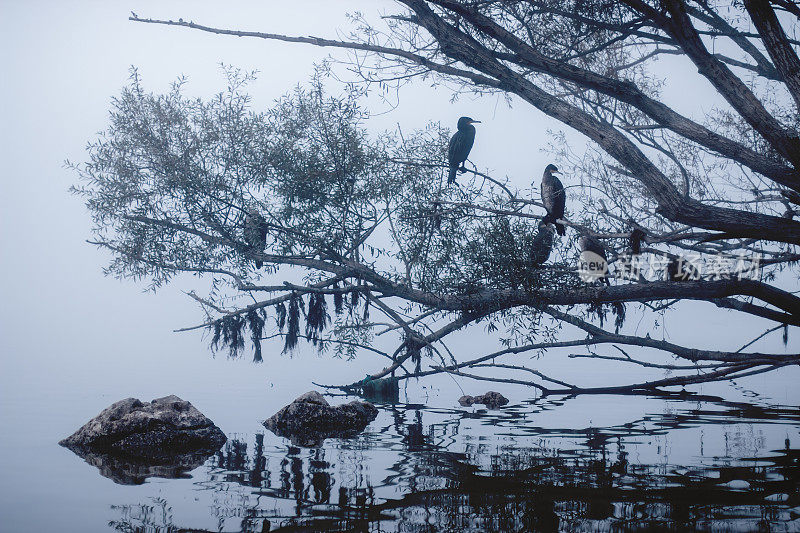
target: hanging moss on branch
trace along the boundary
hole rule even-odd
[[[615,332],[618,333],[624,324],[626,316],[626,308],[624,303],[618,302],[614,302],[607,304],[596,302],[589,304],[588,309],[589,314],[594,315],[597,319],[601,327],[603,327],[607,315],[607,311],[611,311],[614,316],[614,320]]]
[[[306,338],[314,345],[322,349],[321,335],[331,320],[327,312],[327,306],[324,294],[312,293],[309,298],[308,311],[306,317],[306,326],[305,330]]]
[[[337,316],[343,314],[344,304],[344,298],[342,292],[339,291],[339,283],[337,282],[334,286],[335,291],[333,296],[334,298],[334,311]]]
[[[302,297],[296,293],[292,293],[289,303],[287,326],[287,330],[284,347],[282,353],[286,353],[295,349],[298,343],[300,328],[300,314],[303,303]]]
[[[266,314],[263,310],[252,310],[247,313],[247,322],[249,324],[254,351],[253,362],[261,362],[262,360],[261,340],[266,319]]]
[[[286,324],[287,312],[285,304],[281,302],[277,304],[276,303],[275,308],[277,325],[280,332],[283,332]]]

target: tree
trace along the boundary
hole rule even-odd
[[[800,200],[800,62],[793,34],[800,12],[793,3],[780,0],[733,2],[546,0],[476,2],[401,0],[404,9],[383,18],[380,29],[359,15],[349,41],[222,29],[183,21],[131,18],[134,22],[179,26],[207,32],[348,49],[356,82],[342,98],[325,97],[319,79],[262,114],[250,112],[242,84],[251,77],[230,70],[229,91],[210,102],[184,100],[178,83],[169,95],[145,94],[137,77],[115,102],[107,136],[90,147],[90,163],[78,168],[97,224],[97,244],[114,252],[111,273],[150,278],[157,287],[180,271],[212,276],[209,296],[192,295],[205,310],[214,343],[239,353],[250,335],[258,360],[267,322],[275,318],[288,351],[302,338],[344,356],[371,349],[391,359],[387,367],[343,388],[354,390],[389,374],[401,379],[445,372],[479,379],[523,383],[544,392],[626,392],[734,378],[798,364],[800,355],[746,351],[723,351],[680,345],[626,331],[625,316],[635,312],[671,312],[680,301],[697,300],[773,322],[765,334],[800,326],[800,299],[795,295],[800,224],[795,218]],[[553,234],[539,224],[543,206],[503,181],[474,169],[460,187],[445,187],[447,132],[435,124],[412,135],[368,135],[358,97],[374,84],[428,77],[458,92],[498,93],[532,106],[586,136],[591,141],[585,153],[577,155],[556,137],[553,155],[586,180],[568,199],[569,242],[559,242],[560,260],[542,261],[542,246]],[[588,357],[670,371],[663,380],[586,389],[542,374],[530,365],[501,363],[503,356],[571,346],[586,347]],[[698,119],[680,113],[659,100],[658,58],[678,56],[694,64],[698,77],[716,89],[721,105]],[[576,273],[570,245],[578,233],[589,235],[602,243],[616,279],[609,285],[583,282]],[[444,342],[454,331],[479,323],[498,338],[499,351],[468,360],[449,353]],[[263,251],[242,237],[243,214],[254,207],[266,217],[269,238]],[[301,282],[257,286],[260,275],[283,275],[283,266],[306,273]],[[642,258],[661,261],[668,279],[630,271]],[[399,335],[394,353],[377,350],[374,339],[383,334]],[[729,274],[732,260],[758,273],[757,280]],[[514,379],[473,373],[475,368],[518,372]],[[647,358],[629,356],[624,346],[646,347]],[[621,355],[601,355],[592,347],[614,346]],[[654,350],[671,357],[665,362],[648,358]],[[706,270],[682,265],[689,255]],[[609,311],[616,316],[613,329],[603,325]],[[327,300],[333,299],[335,316],[330,324]],[[266,270],[254,271],[253,260],[265,262]],[[231,290],[254,303],[231,299]],[[435,361],[422,369],[422,354]]]

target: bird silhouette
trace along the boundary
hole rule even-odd
[[[683,258],[672,258],[669,262],[666,269],[666,277],[668,281],[694,281],[700,279],[700,274],[698,269]]]
[[[646,235],[642,230],[638,228],[634,228],[631,233],[629,237],[629,244],[630,250],[632,254],[636,255],[641,253],[641,243]]]
[[[578,245],[581,252],[591,252],[599,256],[607,263],[607,258],[605,249],[601,242],[595,238],[584,232],[578,240]],[[606,275],[599,279],[601,279],[606,285],[611,285]]]
[[[244,222],[244,239],[252,252],[263,252],[266,246],[266,242],[268,225],[263,216],[254,208],[248,208]],[[257,269],[261,268],[263,264],[261,260],[255,260],[255,264]]]
[[[460,117],[457,124],[457,131],[450,139],[448,150],[448,161],[449,167],[448,184],[456,182],[456,175],[457,171],[465,172],[464,163],[468,157],[474,142],[476,130],[473,124],[481,122],[468,117]]]
[[[565,225],[556,221],[564,217],[566,197],[563,185],[559,179],[554,175],[560,172],[555,165],[549,164],[545,169],[541,184],[541,199],[547,213],[543,220],[544,223],[553,223],[559,235],[565,235]]]
[[[550,225],[540,222],[537,232],[533,239],[530,254],[531,263],[536,266],[544,264],[548,259],[553,247],[554,235],[554,230]]]

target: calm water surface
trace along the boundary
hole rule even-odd
[[[21,390],[3,402],[4,434],[2,444],[2,531],[109,531],[140,532],[213,531],[635,531],[639,530],[800,531],[800,418],[794,386],[798,373],[792,370],[776,378],[708,388],[693,397],[612,396],[532,399],[526,389],[503,390],[512,403],[498,410],[459,407],[455,401],[462,391],[449,379],[410,385],[400,398],[409,403],[381,404],[379,417],[356,439],[327,439],[319,449],[299,448],[263,428],[259,422],[312,385],[300,378],[282,385],[244,377],[253,367],[223,360],[204,364],[217,369],[218,386],[198,377],[194,388],[173,391],[191,401],[221,426],[230,439],[218,453],[186,472],[129,470],[113,464],[92,465],[56,443],[103,407],[125,395],[94,395],[88,378],[56,400]],[[240,385],[224,385],[226,371],[243,373]],[[486,384],[460,383],[471,393],[484,392]],[[332,403],[350,400],[333,396]]]
[[[370,430],[355,440],[330,442],[320,449],[301,449],[287,445],[269,434],[234,435],[222,450],[196,473],[195,490],[210,490],[209,511],[219,522],[209,529],[261,531],[265,522],[292,530],[433,531],[440,530],[530,531],[535,530],[603,531],[671,528],[678,529],[791,531],[800,527],[800,452],[792,447],[797,441],[798,409],[789,407],[714,401],[676,401],[648,398],[632,399],[643,406],[646,414],[615,426],[566,427],[558,424],[558,411],[585,410],[591,403],[612,409],[616,398],[529,401],[494,412],[481,410],[431,409],[413,405],[385,406]],[[172,504],[166,497],[119,507],[120,517],[111,524],[119,530],[157,530],[171,524]]]

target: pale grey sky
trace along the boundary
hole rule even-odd
[[[2,8],[2,61],[6,68],[0,88],[3,106],[2,150],[3,156],[0,226],[2,245],[3,305],[0,320],[4,332],[34,332],[34,324],[46,315],[52,317],[47,332],[35,339],[40,348],[55,350],[86,340],[87,332],[77,324],[93,325],[90,337],[116,339],[133,331],[124,325],[134,318],[139,327],[150,327],[162,333],[197,318],[197,309],[173,287],[155,296],[141,293],[142,285],[103,278],[101,269],[108,257],[84,242],[89,236],[90,221],[80,199],[69,195],[66,188],[75,182],[75,175],[63,167],[63,160],[83,161],[85,144],[106,126],[110,98],[126,83],[131,65],[138,67],[146,89],[162,91],[181,74],[188,76],[187,92],[207,97],[224,88],[220,62],[262,72],[251,88],[256,106],[267,106],[274,99],[310,77],[313,64],[332,52],[307,46],[222,37],[180,29],[139,24],[127,21],[131,9],[141,16],[190,19],[216,25],[287,33],[335,36],[337,27],[347,27],[345,12],[359,9],[373,13],[380,8],[378,2],[235,2],[222,9],[213,2],[147,2],[113,3],[96,1],[80,3],[42,2],[5,2]],[[472,157],[486,161],[491,153],[495,168],[506,173],[505,166],[527,170],[533,157],[540,158],[533,168],[543,167],[545,158],[530,147],[544,144],[544,136],[539,140],[519,134],[517,143],[509,142],[513,116],[523,115],[544,126],[544,118],[528,110],[510,110],[495,98],[473,103],[468,96],[451,106],[448,92],[421,87],[407,89],[401,109],[376,119],[376,127],[392,127],[399,122],[407,131],[434,119],[453,124],[459,115],[468,114],[485,119]],[[27,350],[20,335],[3,335],[1,341],[4,353]],[[539,170],[524,177],[528,182]]]
[[[66,193],[77,177],[62,166],[64,160],[83,161],[85,143],[106,126],[109,101],[127,81],[129,68],[136,65],[148,90],[163,90],[180,74],[189,77],[188,92],[207,97],[225,87],[219,63],[261,71],[259,81],[250,87],[257,106],[265,106],[298,83],[308,79],[314,62],[338,51],[291,44],[218,36],[182,29],[128,22],[131,9],[143,17],[185,19],[221,27],[334,37],[348,23],[343,13],[360,9],[370,17],[393,8],[393,3],[366,1],[228,2],[157,2],[153,1],[101,2],[3,2],[0,6],[0,62],[4,67],[0,89],[2,170],[0,204],[0,359],[3,391],[46,389],[51,379],[71,379],[79,386],[100,378],[110,381],[109,390],[139,390],[143,375],[165,386],[179,373],[163,372],[167,359],[171,366],[191,365],[196,379],[213,381],[236,380],[245,372],[265,379],[273,362],[244,372],[246,362],[211,361],[206,342],[197,334],[173,334],[171,329],[193,323],[201,316],[196,306],[179,291],[194,287],[192,278],[155,293],[142,293],[143,284],[106,278],[101,274],[108,256],[84,242],[89,236],[90,221],[80,199]],[[399,123],[407,131],[434,119],[450,125],[462,114],[483,120],[471,159],[499,176],[509,175],[519,187],[538,179],[548,157],[538,151],[548,141],[544,130],[561,126],[525,104],[509,108],[497,97],[463,98],[453,104],[447,91],[420,84],[403,90],[400,108],[374,120],[373,128],[390,128]],[[689,312],[667,318],[670,333],[685,342],[732,343],[729,332],[762,329],[760,321],[710,309],[710,304],[696,304]],[[664,63],[673,72],[664,99],[678,101],[687,113],[710,105],[708,86],[686,85],[685,67],[678,63]],[[467,332],[455,345],[474,350],[474,335]],[[758,347],[782,351],[777,334]],[[357,371],[353,366],[340,370],[346,381]],[[709,318],[702,329],[696,327],[698,317]],[[381,363],[368,359],[363,366],[369,369]],[[798,347],[798,337],[792,336],[790,346]]]

